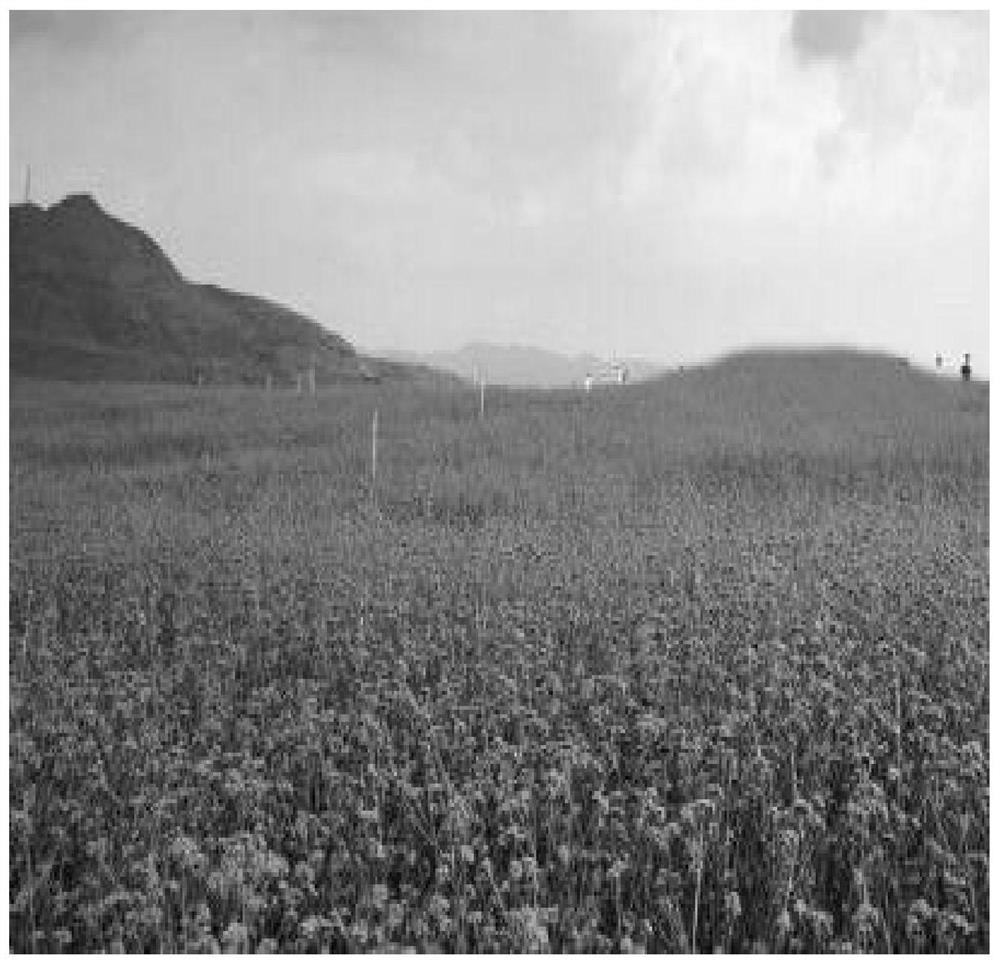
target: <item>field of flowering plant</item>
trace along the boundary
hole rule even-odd
[[[473,393],[375,386],[302,397],[246,389],[80,386],[19,382],[12,386],[10,512],[10,946],[12,951],[875,952],[988,951],[988,388],[936,383],[904,370],[771,377],[750,366],[686,373],[661,384],[584,394],[493,392],[482,420]],[[371,411],[380,409],[379,476],[370,486]]]

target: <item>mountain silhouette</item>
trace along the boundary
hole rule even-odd
[[[476,372],[490,383],[515,387],[555,388],[582,386],[588,374],[596,376],[608,367],[608,361],[591,354],[566,355],[556,352],[523,345],[500,345],[483,342],[474,342],[452,351],[437,351],[421,353],[398,350],[387,352],[390,358],[421,364],[470,380]],[[663,373],[665,366],[639,359],[621,359],[627,370],[630,382],[644,381]]]
[[[107,214],[90,195],[75,194],[46,209],[30,203],[10,207],[10,371],[17,374],[56,379],[252,383],[294,384],[298,375],[313,366],[318,384],[349,380],[434,377],[425,369],[361,355],[343,338],[305,316],[265,299],[185,280],[154,240],[141,230]]]

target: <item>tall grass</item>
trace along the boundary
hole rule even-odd
[[[301,396],[243,390],[14,383],[11,404],[11,949],[25,951],[149,950],[744,951],[981,951],[988,948],[987,388],[809,362],[781,372],[752,358],[652,385],[591,394],[491,391],[481,420],[476,392],[369,386]],[[371,411],[380,410],[378,501],[369,494]]]

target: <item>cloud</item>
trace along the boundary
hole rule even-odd
[[[57,56],[92,53],[100,50],[121,49],[132,44],[153,25],[155,15],[133,11],[80,11],[12,10],[9,16],[11,55],[29,47],[42,47]]]
[[[976,219],[986,206],[988,139],[988,39],[983,21],[900,12],[887,15],[884,28],[866,44],[849,66],[843,65],[834,73],[838,119],[815,139],[816,157],[831,192],[848,193],[857,199],[856,210],[870,223],[880,217],[901,232],[918,227],[930,234],[958,221]]]
[[[475,337],[532,341],[550,332],[552,345],[659,352],[673,325],[687,352],[702,355],[741,342],[821,336],[891,340],[912,317],[933,334],[938,316],[970,328],[986,306],[988,17],[896,13],[817,25],[811,15],[670,13],[625,14],[211,14],[11,15],[11,171],[28,164],[49,201],[69,190],[94,190],[109,208],[157,234],[190,275],[253,290],[312,312],[363,343],[402,343],[411,336],[438,346]]]
[[[863,42],[868,25],[879,17],[879,13],[867,11],[834,11],[814,10],[810,11],[799,11],[793,14],[791,34],[792,44],[803,62],[818,60],[848,61],[856,55]]]
[[[811,164],[812,137],[837,119],[832,79],[822,74],[802,74],[785,51],[783,41],[787,20],[783,14],[747,15],[670,14],[659,18],[640,41],[630,88],[640,107],[642,122],[637,136],[627,148],[622,167],[622,199],[632,209],[670,208],[671,222],[685,228],[708,217],[734,218],[779,210],[801,193],[802,180]]]
[[[669,212],[669,223],[682,233],[701,230],[706,224],[752,222],[759,232],[793,223],[814,228],[835,224],[857,236],[911,224],[916,219],[934,226],[942,213],[967,212],[984,201],[987,136],[987,34],[980,22],[903,13],[886,15],[878,32],[833,71],[803,71],[788,41],[788,21],[781,16],[663,16],[640,44],[631,88],[644,122],[622,160],[622,201],[636,211]]]

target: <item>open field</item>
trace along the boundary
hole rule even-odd
[[[622,951],[984,951],[988,949],[988,386],[935,381],[880,358],[832,355],[750,356],[646,385],[586,394],[490,391],[482,421],[475,392],[356,385],[307,397],[245,389],[73,385],[16,380],[11,389],[10,676],[11,950],[269,950]],[[371,411],[378,407],[381,437],[375,498],[370,488]]]

